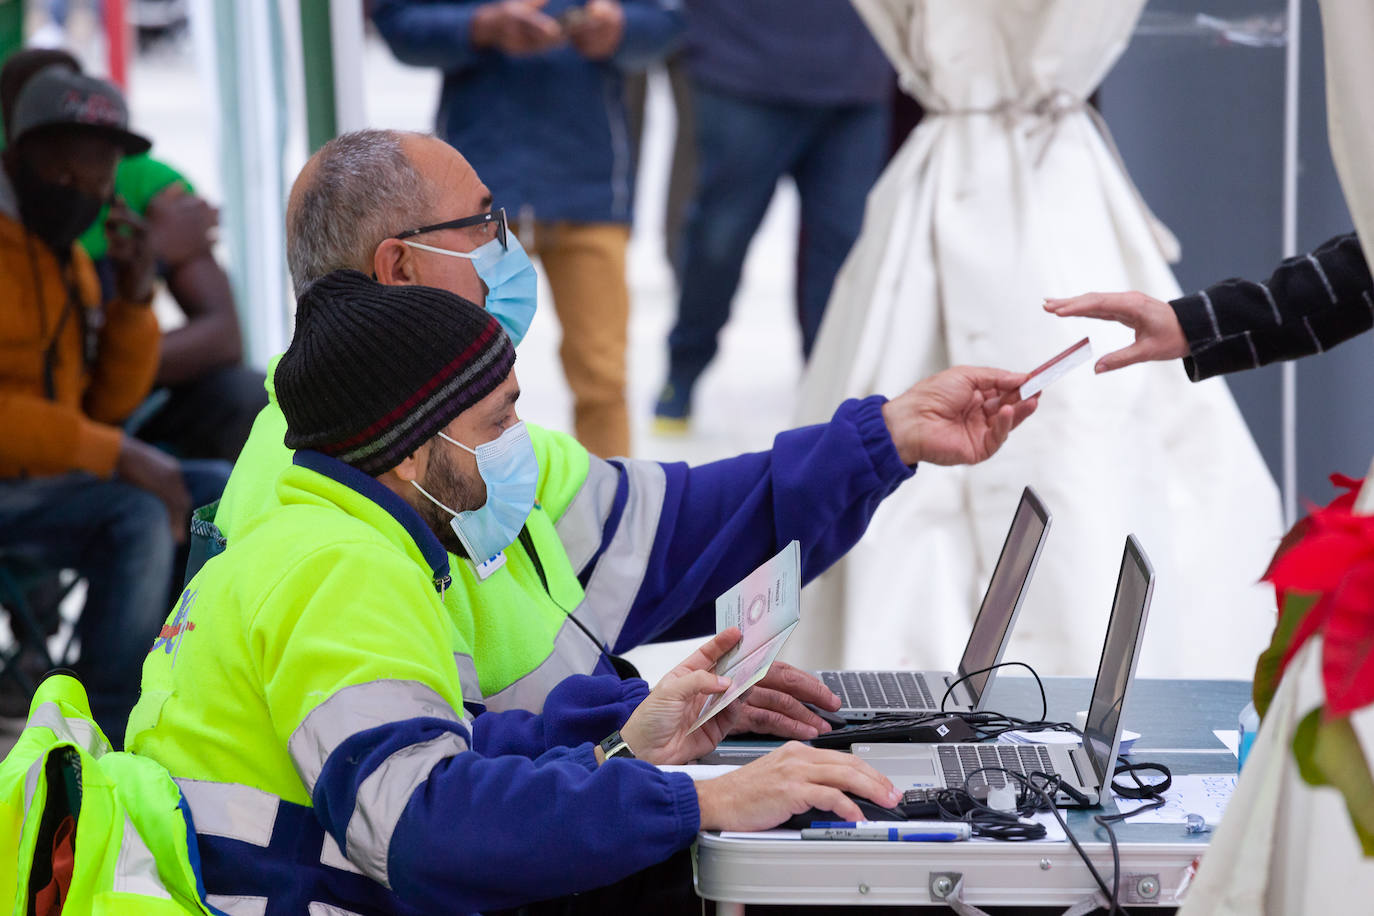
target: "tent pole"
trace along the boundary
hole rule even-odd
[[[1284,111],[1282,206],[1282,257],[1287,258],[1297,254],[1297,205],[1299,113],[1299,76],[1301,37],[1301,0],[1288,0]],[[1297,455],[1296,451],[1297,423],[1296,365],[1288,360],[1281,368],[1282,475],[1283,512],[1286,527],[1293,525],[1297,518]]]

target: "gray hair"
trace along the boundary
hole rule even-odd
[[[307,183],[293,192],[286,218],[287,256],[295,294],[299,296],[306,286],[318,278],[338,269],[355,269],[370,274],[374,251],[382,241],[428,218],[434,206],[435,188],[411,163],[402,146],[406,131],[367,129],[343,134],[327,142],[314,156],[313,173],[305,178]]]

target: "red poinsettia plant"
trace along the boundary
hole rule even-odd
[[[1323,509],[1315,509],[1285,537],[1264,578],[1274,585],[1280,613],[1270,647],[1259,657],[1254,680],[1254,699],[1261,716],[1267,710],[1287,666],[1305,643],[1316,635],[1322,638],[1321,672],[1326,702],[1302,720],[1294,736],[1293,750],[1303,778],[1312,785],[1332,785],[1342,792],[1366,855],[1374,855],[1374,780],[1349,718],[1353,712],[1374,703],[1374,516],[1354,512],[1362,481],[1334,474],[1331,482],[1347,491]]]

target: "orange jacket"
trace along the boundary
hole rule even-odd
[[[53,475],[82,469],[106,477],[114,472],[123,433],[117,425],[145,398],[151,388],[158,365],[160,336],[155,316],[148,304],[115,300],[101,310],[98,278],[89,257],[76,244],[65,274],[80,301],[76,308],[67,309],[68,295],[61,266],[47,246],[29,234],[13,216],[0,212],[0,479]],[[85,362],[81,313],[89,327],[97,329],[95,358],[89,365]],[[51,394],[45,382],[45,354],[55,338]]]

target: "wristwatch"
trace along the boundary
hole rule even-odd
[[[608,760],[615,757],[630,759],[636,759],[635,755],[623,738],[618,729],[600,742],[599,746],[603,752],[604,758]]]

